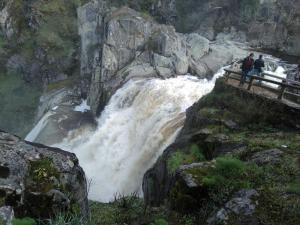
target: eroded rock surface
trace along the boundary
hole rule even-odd
[[[29,216],[37,218],[48,218],[58,212],[68,211],[81,214],[88,217],[88,212],[87,191],[85,174],[79,164],[75,155],[61,150],[31,143],[22,141],[17,137],[4,132],[0,132],[0,201],[1,206],[9,206],[13,207],[16,216],[19,217]]]
[[[83,76],[92,77],[89,95],[89,102],[94,113],[99,114],[113,93],[128,80],[134,78],[149,78],[153,77],[166,78],[173,76],[191,73],[201,78],[210,77],[223,65],[230,63],[235,57],[238,58],[245,52],[229,42],[218,42],[211,43],[205,38],[196,33],[188,34],[181,34],[176,32],[174,27],[160,24],[129,8],[124,7],[119,9],[108,8],[103,0],[99,2],[91,2],[78,9],[80,27],[79,32],[82,42],[81,63],[81,72]]]

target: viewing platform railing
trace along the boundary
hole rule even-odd
[[[250,77],[250,81],[245,83],[248,83],[248,88],[246,88],[250,91],[253,85],[254,85],[258,86],[262,88],[273,92],[278,93],[278,100],[282,100],[286,94],[292,96],[293,96],[293,98],[288,100],[294,101],[299,104],[300,100],[300,95],[292,91],[300,91],[300,82],[295,81],[277,76],[263,71],[262,76],[252,75],[248,77]],[[242,72],[229,69],[225,69],[225,79],[227,83],[229,79],[241,80]],[[278,88],[267,86],[260,82],[263,82],[278,85]],[[275,81],[264,77],[271,77],[277,79],[281,81]],[[259,85],[255,84],[254,84],[254,80],[259,81]],[[295,99],[296,101],[292,100]],[[234,75],[236,76],[231,76]]]

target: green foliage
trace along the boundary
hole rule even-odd
[[[13,225],[37,225],[36,221],[34,219],[26,217],[27,218],[19,219],[13,219],[12,224]]]
[[[181,165],[192,164],[190,163],[200,162],[205,160],[205,158],[203,154],[201,149],[196,145],[191,145],[187,153],[183,151],[179,150],[172,154],[168,160],[167,163],[168,170],[172,173],[174,173],[178,167],[179,168]]]
[[[169,225],[169,223],[164,219],[157,219],[152,223],[149,225]]]
[[[1,107],[0,114],[0,127],[5,130],[23,137],[30,131],[34,122],[35,112],[38,106],[39,98],[41,94],[41,90],[37,87],[24,82],[20,74],[0,74],[0,103]]]
[[[27,182],[32,182],[30,186],[31,190],[37,190],[41,191],[46,192],[52,189],[53,187],[53,183],[52,179],[55,178],[55,179],[59,179],[59,173],[55,167],[51,159],[49,158],[44,158],[36,161],[31,161],[30,164],[30,170],[29,181]]]
[[[280,193],[274,189],[268,188],[262,190],[258,199],[258,205],[254,216],[259,220],[261,224],[267,225],[282,224],[287,225],[291,225],[300,224],[300,198],[293,196],[284,196]]]
[[[127,197],[118,197],[114,202],[107,204],[102,203],[92,202],[90,206],[92,216],[91,221],[92,224],[103,225],[110,225],[125,224],[123,223],[134,225],[139,225],[141,220],[145,219],[144,212],[145,207],[142,199],[138,198],[134,195]]]
[[[300,195],[300,180],[297,180],[297,181],[289,185],[288,189],[287,190],[288,194],[289,193]]]
[[[45,225],[95,225],[86,221],[86,220],[79,216],[75,215],[71,215],[59,214],[53,218],[48,220],[43,223]]]
[[[261,181],[262,170],[254,164],[250,164],[243,162],[238,159],[230,157],[220,157],[216,159],[216,164],[214,168],[207,170],[207,174],[203,177],[199,176],[201,183],[208,188],[210,197],[216,202],[220,202],[221,203],[234,193],[234,192],[244,188],[252,188]]]

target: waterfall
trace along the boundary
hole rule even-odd
[[[165,80],[157,79],[148,79],[130,80],[113,95],[105,109],[97,120],[98,126],[95,132],[88,132],[77,130],[70,132],[68,136],[61,142],[53,145],[76,154],[86,174],[87,178],[90,182],[89,195],[89,199],[104,202],[108,202],[114,199],[115,195],[128,195],[134,193],[142,194],[141,188],[143,176],[147,170],[152,167],[166,147],[172,143],[183,126],[185,118],[185,111],[203,96],[211,92],[218,77],[223,75],[223,68],[210,80],[204,79],[200,80],[193,76],[187,75]],[[45,123],[45,119],[43,119],[31,133],[31,142],[34,138]]]

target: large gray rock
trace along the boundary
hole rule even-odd
[[[252,215],[255,211],[257,204],[254,198],[259,196],[258,192],[256,190],[252,189],[246,190],[248,189],[243,189],[234,195],[234,196],[230,201],[226,203],[224,207],[217,212],[214,216],[208,219],[208,224],[213,225],[222,224],[226,224],[230,217],[231,216],[239,217],[244,216],[248,216]]]
[[[12,225],[12,221],[14,217],[14,212],[12,207],[8,206],[2,206],[4,207],[0,207],[0,224],[3,225]]]
[[[277,149],[271,149],[269,150],[268,150],[256,153],[251,157],[251,161],[255,162],[257,165],[274,164],[278,164],[282,158],[284,153],[281,150]]]
[[[82,169],[78,164],[78,160],[75,155],[61,150],[31,143],[22,141],[17,137],[4,132],[0,132],[0,198],[2,206],[4,205],[13,207],[16,217],[21,217],[28,216],[38,218],[48,218],[58,212],[66,210],[72,212],[81,214],[87,217],[89,212],[88,206],[87,193],[87,185],[85,175]]]
[[[153,20],[145,17],[141,14],[129,8],[113,9],[107,8],[104,1],[92,2],[87,4],[78,9],[79,25],[80,25],[79,32],[82,41],[81,64],[81,76],[92,77],[88,100],[94,114],[98,115],[102,110],[114,92],[127,81],[132,78],[147,78],[152,77],[167,78],[177,75],[184,75],[189,72],[202,78],[209,77],[222,66],[231,62],[233,58],[233,54],[229,54],[229,50],[225,43],[212,44],[206,39],[197,34],[184,35],[176,32],[173,26],[159,25]]]
[[[243,42],[248,41],[252,46],[283,51],[289,54],[296,55],[300,55],[300,45],[299,41],[300,35],[300,14],[299,16],[300,2],[296,0],[289,1],[283,0],[238,1],[234,0],[217,0],[213,1],[207,0],[202,0],[176,1],[177,5],[172,7],[169,0],[161,0],[162,11],[159,7],[156,11],[171,24],[175,25],[180,32],[196,32],[210,40],[215,40],[219,34],[224,35],[233,40]]]

